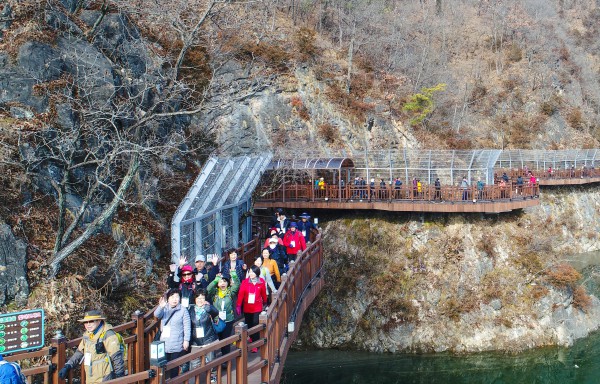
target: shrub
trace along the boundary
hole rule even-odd
[[[517,88],[518,86],[522,81],[516,77],[512,76],[507,79],[504,80],[503,83],[504,88],[510,92],[511,92]]]
[[[301,60],[307,60],[314,57],[317,53],[317,47],[315,43],[316,39],[316,33],[314,30],[304,27],[303,27],[298,30],[294,36],[294,41],[297,48],[300,54]]]
[[[467,295],[459,299],[453,296],[446,299],[441,305],[441,313],[447,317],[455,321],[459,320],[461,314],[470,312],[477,307],[478,303],[477,297],[474,295]]]
[[[573,298],[572,302],[573,306],[585,312],[589,309],[592,303],[591,297],[589,295],[586,290],[583,286],[578,286],[573,293]]]
[[[570,126],[575,129],[580,130],[584,128],[585,124],[582,112],[581,112],[580,108],[575,108],[569,112],[566,119]]]
[[[555,266],[554,268],[547,272],[547,278],[551,284],[558,288],[563,289],[569,288],[574,289],[576,284],[581,277],[581,275],[575,268],[568,264],[564,263]]]
[[[545,287],[541,285],[536,285],[531,287],[530,294],[531,298],[537,301],[538,300],[546,296],[549,292],[548,288]]]
[[[528,251],[522,253],[518,256],[514,258],[515,263],[523,268],[530,273],[537,273],[542,270],[543,266],[542,262],[537,253]]]
[[[339,140],[340,139],[340,135],[339,130],[337,127],[330,123],[323,123],[318,126],[318,132],[319,136],[323,138],[327,143],[333,143]]]
[[[482,251],[486,253],[489,258],[495,259],[497,255],[497,254],[494,248],[495,246],[495,238],[492,234],[486,233],[484,233],[479,243],[479,244],[478,248]]]
[[[570,54],[568,48],[564,45],[562,45],[558,52],[559,58],[560,60],[565,61],[569,61],[570,59]]]
[[[515,43],[511,44],[507,52],[507,59],[511,62],[519,62],[522,58],[522,52],[519,46]]]
[[[487,95],[488,91],[487,87],[484,85],[482,81],[477,81],[471,91],[471,94],[469,100],[470,103],[476,103],[481,99],[482,99]]]
[[[290,60],[290,55],[286,52],[284,48],[274,43],[270,43],[263,41],[258,42],[243,40],[243,38],[239,36],[234,36],[225,42],[224,47],[231,49],[239,60],[248,61],[262,60],[267,65],[282,70],[287,69],[287,64]]]
[[[302,101],[300,97],[296,96],[293,96],[290,101],[290,103],[292,107],[301,119],[307,121],[310,119],[310,115],[308,110]]]
[[[547,102],[542,102],[540,106],[540,112],[545,115],[548,116],[552,116],[557,110],[557,106],[555,105],[551,102],[549,101],[545,101]]]

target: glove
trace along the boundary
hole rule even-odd
[[[60,379],[64,379],[67,377],[68,373],[69,370],[72,369],[71,365],[69,364],[65,364],[65,366],[59,371],[59,375],[58,373]]]
[[[239,315],[237,316],[241,315],[241,306],[236,306],[236,315]]]

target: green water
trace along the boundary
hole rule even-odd
[[[440,354],[376,354],[364,352],[340,351],[335,350],[290,352],[286,360],[282,383],[287,384],[317,384],[379,383],[384,384],[403,383],[480,383],[484,384],[533,383],[600,383],[600,331],[578,341],[570,348],[545,348],[528,351],[514,355],[498,353],[481,353],[464,355]],[[588,290],[598,296],[600,292],[600,253],[596,252],[569,258],[578,261],[574,265],[583,273]]]

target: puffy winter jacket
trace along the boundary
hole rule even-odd
[[[306,243],[304,238],[300,232],[296,230],[297,231],[288,231],[285,235],[283,240],[284,244],[287,248],[287,255],[296,255],[300,251],[304,251],[306,248]]]
[[[213,318],[218,317],[218,310],[213,306],[208,303],[201,307],[194,305],[190,307],[189,311],[191,323],[191,328],[192,334],[191,345],[200,346],[210,343],[218,339],[217,333],[215,331],[213,325]]]
[[[243,303],[243,313],[257,313],[262,311],[267,302],[266,285],[265,280],[259,277],[258,278],[257,282],[253,283],[250,278],[245,279],[241,284],[237,300],[237,306],[241,307]]]
[[[173,353],[183,351],[183,341],[191,341],[191,324],[188,310],[179,304],[175,307],[171,308],[168,304],[164,307],[158,306],[154,313],[154,316],[161,320],[161,329],[162,331],[161,340],[165,341],[165,353]],[[165,337],[164,326],[168,319],[169,321],[167,325],[170,328],[170,334]]]
[[[10,363],[5,361],[0,354],[0,383],[5,384],[26,384],[21,382],[20,374],[17,371],[18,368],[14,366]]]
[[[234,311],[235,299],[240,287],[239,279],[236,277],[232,277],[231,282],[231,287],[229,287],[224,291],[220,291],[217,285],[220,278],[216,277],[208,286],[208,290],[209,296],[213,297],[213,306],[219,311],[226,311],[226,322],[232,322],[235,318]]]

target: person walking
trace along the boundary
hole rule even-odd
[[[219,312],[218,317],[227,323],[224,330],[217,335],[220,341],[230,336],[233,332],[233,324],[235,319],[234,308],[235,299],[240,287],[239,279],[236,274],[232,279],[229,275],[218,274],[216,278],[210,283],[207,289],[209,296],[213,298],[213,305]],[[221,347],[221,354],[224,355],[230,353],[231,344]]]
[[[468,200],[468,189],[469,185],[467,180],[465,175],[465,177],[463,177],[460,187],[462,191],[462,199],[463,201]]]
[[[260,267],[254,265],[249,268],[249,277],[242,282],[240,288],[237,299],[236,312],[241,314],[243,305],[243,311],[245,322],[249,329],[257,325],[259,321],[259,316],[267,304],[266,284],[263,278],[260,277],[261,273]],[[252,343],[258,339],[259,334],[255,333],[249,337],[251,337]],[[250,351],[254,353],[258,352],[258,348],[254,348]]]
[[[176,271],[171,271],[168,276],[167,283],[168,288],[175,288],[180,290],[181,304],[183,307],[188,308],[193,301],[193,294],[197,286],[201,287],[201,282],[196,282],[194,277],[193,268],[185,263],[188,261],[184,258],[180,258],[179,267]],[[173,265],[170,266],[173,270]]]
[[[483,196],[485,184],[481,178],[480,177],[477,183],[478,199],[481,200],[482,200],[484,196]]]
[[[315,229],[315,225],[310,221],[309,220],[311,216],[307,214],[309,213],[304,212],[299,216],[301,220],[296,223],[297,227],[297,229],[301,232],[305,239],[305,242],[308,243],[310,242],[310,238],[311,230]],[[264,245],[268,247],[268,244]]]
[[[161,331],[160,340],[165,342],[165,350],[167,361],[172,361],[184,355],[187,351],[189,347],[191,338],[191,323],[189,313],[187,308],[181,305],[181,291],[176,288],[170,288],[166,294],[159,299],[159,304],[153,315],[161,321]],[[167,375],[170,379],[179,375],[179,366],[168,371]],[[187,365],[182,365],[182,373],[187,371]]]
[[[236,277],[240,281],[245,278],[245,272],[247,267],[243,260],[238,259],[237,250],[233,249],[228,250],[229,260],[221,264],[219,272],[223,275],[231,277]]]
[[[295,261],[298,252],[306,250],[306,243],[304,237],[300,232],[296,230],[297,226],[295,222],[290,223],[290,229],[285,235],[283,239],[284,244],[287,249],[288,260]]]
[[[59,377],[63,379],[67,378],[69,371],[79,364],[83,363],[83,369],[85,373],[87,384],[95,384],[118,378],[124,376],[124,361],[123,357],[124,351],[117,335],[110,324],[106,323],[106,319],[100,310],[90,310],[85,313],[83,318],[77,321],[84,325],[85,329],[82,339],[75,352],[59,372]]]
[[[190,306],[189,312],[191,323],[191,354],[205,346],[219,339],[213,325],[214,319],[218,317],[218,310],[206,300],[207,292],[202,288],[196,289],[194,304]],[[190,361],[190,369],[194,369],[201,365],[200,358]],[[205,362],[208,363],[214,359],[215,352],[211,351],[205,355]],[[211,382],[217,381],[212,376]]]
[[[267,299],[268,297],[267,303],[270,304],[272,295],[278,290],[275,286],[269,270],[268,268],[264,266],[264,260],[262,256],[256,256],[254,264],[260,268],[260,277],[265,281],[267,289]],[[249,277],[250,269],[247,273],[247,277]]]
[[[275,291],[278,289],[281,282],[281,278],[279,266],[277,261],[271,258],[271,254],[270,249],[266,248],[262,250],[262,258],[263,262],[262,266],[268,270],[275,287]]]
[[[22,373],[20,365],[16,362],[9,362],[3,359],[2,355],[0,355],[0,383],[5,384],[27,384],[26,380]]]

